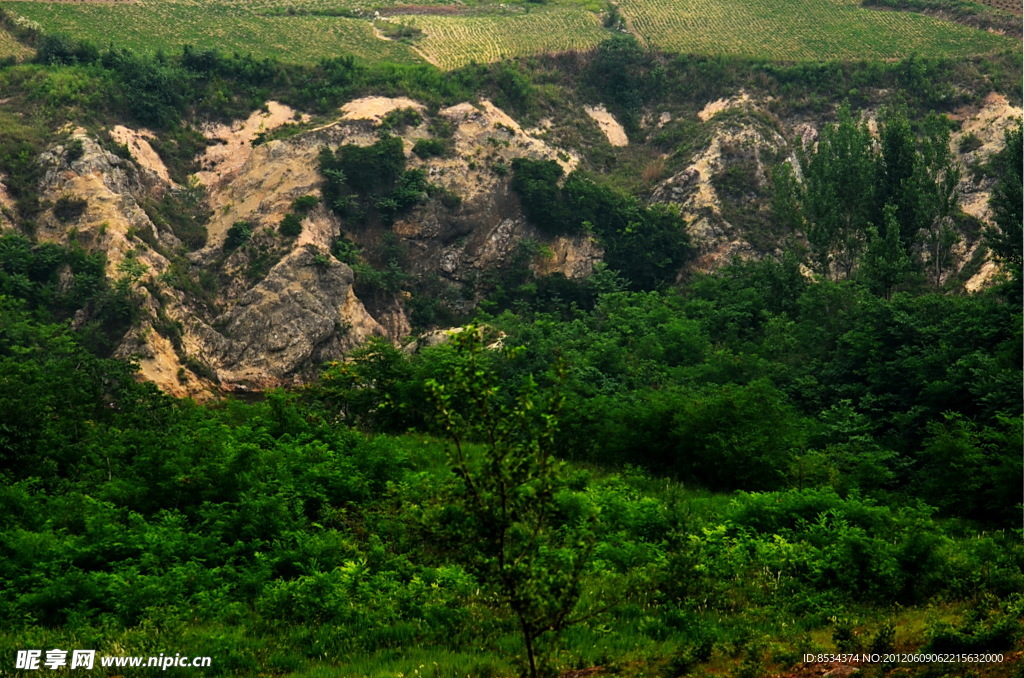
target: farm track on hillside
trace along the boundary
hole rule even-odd
[[[178,51],[185,43],[204,48],[218,48],[225,52],[253,53],[260,57],[271,56],[294,62],[314,63],[322,58],[349,54],[371,61],[414,62],[419,60],[404,44],[376,39],[369,21],[335,16],[298,15],[264,16],[244,7],[215,2],[177,2],[172,0],[129,4],[5,2],[0,5],[9,11],[37,21],[46,29],[92,40],[102,46],[111,43],[138,51]]]
[[[668,51],[701,54],[718,54],[784,60],[861,59],[892,59],[917,54],[925,56],[963,56],[989,52],[1011,44],[1010,40],[927,16],[901,12],[880,12],[861,7],[858,0],[793,0],[783,3],[772,0],[621,0],[620,9],[630,20],[634,30],[652,46]]]

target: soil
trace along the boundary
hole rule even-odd
[[[404,108],[413,108],[421,112],[425,110],[425,105],[405,97],[391,98],[387,97],[371,96],[350,101],[341,107],[342,119],[361,119],[370,120],[379,123],[383,117],[393,110]]]
[[[588,116],[592,118],[598,125],[612,146],[619,147],[623,147],[629,145],[629,140],[623,127],[605,107],[603,104],[598,106],[584,106],[585,110]]]

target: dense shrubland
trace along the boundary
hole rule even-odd
[[[5,625],[4,647],[87,645],[108,652],[211,654],[218,674],[286,673],[334,663],[353,675],[384,675],[437,661],[437,674],[509,675],[524,635],[480,538],[465,540],[463,473],[432,434],[458,439],[470,469],[488,460],[488,431],[502,430],[515,451],[520,431],[571,461],[535,499],[548,507],[546,530],[586,530],[566,554],[585,554],[578,599],[559,600],[587,618],[555,637],[534,633],[543,666],[663,666],[673,676],[710,659],[756,667],[793,664],[805,650],[878,646],[1008,652],[1018,638],[1024,553],[1011,531],[1019,519],[1020,435],[1020,315],[996,292],[968,297],[897,294],[886,300],[851,282],[807,283],[789,262],[735,265],[675,292],[609,292],[565,323],[543,313],[492,317],[481,339],[525,348],[508,353],[449,343],[408,356],[382,341],[372,342],[302,392],[204,407],[169,398],[132,378],[130,365],[91,355],[69,331],[31,309],[46,292],[46,277],[5,288],[0,356],[0,412],[4,476],[0,611]],[[547,582],[556,564],[539,562],[530,577]],[[903,628],[909,615],[925,620],[915,633]],[[477,420],[479,406],[498,418]],[[700,488],[749,492],[710,494]]]
[[[558,102],[552,84],[583,76],[582,99],[605,100],[631,127],[653,93],[692,106],[747,86],[776,97],[776,112],[828,109],[837,98],[863,106],[869,89],[889,90],[880,149],[868,143],[863,126],[846,111],[801,158],[808,181],[797,188],[780,166],[773,175],[779,228],[807,232],[808,248],[679,279],[690,248],[678,213],[646,204],[593,171],[563,177],[556,163],[516,161],[510,179],[528,217],[544,233],[589,232],[602,242],[607,260],[586,282],[528,275],[529,244],[515,264],[485,285],[478,320],[484,349],[472,336],[409,354],[380,339],[368,342],[304,389],[203,405],[168,398],[135,378],[131,364],[104,358],[141,313],[131,261],[107,281],[102,256],[9,233],[0,242],[0,656],[28,647],[94,647],[102,653],[212,655],[215,675],[293,674],[490,676],[599,666],[628,675],[759,674],[796,663],[804,651],[858,650],[1009,651],[1020,648],[1024,555],[1019,539],[1021,458],[1020,131],[994,161],[996,222],[984,239],[1004,268],[1002,283],[967,296],[929,276],[930,250],[955,218],[941,190],[954,170],[940,151],[949,133],[921,113],[966,102],[986,84],[1020,95],[1015,60],[785,65],[653,55],[626,40],[603,46],[589,61],[572,55],[442,73],[424,66],[369,66],[341,58],[307,68],[210,51],[146,57],[46,35],[36,64],[0,68],[18,114],[0,113],[0,166],[26,232],[39,208],[34,157],[55,120],[129,118],[155,128],[175,174],[186,175],[197,143],[190,121],[245,114],[271,96],[320,112],[362,92],[411,95],[433,106],[486,95],[527,120]],[[385,133],[375,145],[323,151],[324,202],[355,228],[381,227],[427,197],[445,199],[420,171],[407,169],[398,139]],[[410,285],[396,237],[385,233],[370,252],[341,237],[331,253],[356,269],[359,297],[394,296]],[[281,232],[292,233],[316,202],[306,195],[293,202]],[[253,225],[240,221],[229,229],[225,251],[251,246]],[[442,312],[424,304],[413,311],[432,325]],[[423,156],[451,152],[439,133]],[[477,500],[470,481],[492,471]],[[417,124],[401,113],[389,125]]]

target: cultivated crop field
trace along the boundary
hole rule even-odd
[[[410,45],[385,39],[373,27],[374,9],[368,0],[144,0],[134,3],[0,1],[0,7],[39,22],[45,29],[140,50],[178,50],[183,44],[277,57],[291,62],[315,62],[321,58],[347,54],[371,61],[410,62],[425,59],[447,69],[504,58],[592,47],[613,33],[603,28],[593,0],[554,0],[546,7],[491,3],[406,5],[380,10],[393,21],[414,25],[424,33]],[[796,61],[803,60],[901,58],[910,54],[960,56],[983,54],[1016,44],[1010,39],[917,13],[877,11],[861,7],[858,0],[620,0],[620,8],[631,30],[648,45],[665,51],[711,55],[732,55]],[[0,37],[0,50],[15,49],[6,38]]]
[[[216,47],[226,52],[254,53],[259,56],[274,56],[292,62],[314,62],[322,58],[349,54],[372,61],[411,62],[418,59],[407,46],[375,37],[370,21],[336,16],[297,15],[265,16],[240,4],[167,0],[155,0],[136,3],[80,3],[4,2],[0,5],[9,11],[37,21],[47,30],[63,32],[78,37],[89,38],[104,46],[110,43],[139,51],[165,50],[178,51],[184,43],[206,48]]]
[[[611,35],[601,25],[597,16],[593,13],[566,8],[536,10],[525,14],[503,15],[424,15],[397,18],[422,30],[425,35],[417,44],[426,56],[443,68],[452,69],[472,62],[492,62],[508,57],[522,56],[544,52],[560,52],[586,49],[594,46]]]
[[[914,53],[925,56],[963,56],[989,52],[1014,43],[1009,39],[916,13],[879,11],[861,7],[858,0],[622,0],[621,7],[637,34],[658,49],[699,54],[722,54],[786,60],[901,58]]]

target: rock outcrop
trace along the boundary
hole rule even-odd
[[[134,289],[145,320],[127,335],[117,354],[138,358],[143,376],[173,394],[201,397],[217,389],[254,390],[298,383],[374,334],[400,343],[412,330],[403,294],[360,299],[354,269],[330,255],[341,234],[367,251],[394,237],[405,251],[405,272],[441,291],[452,310],[469,311],[475,304],[474,281],[515,261],[541,275],[558,274],[577,279],[588,276],[603,256],[599,245],[588,235],[548,237],[528,223],[510,186],[509,166],[518,157],[555,160],[567,174],[582,163],[578,153],[552,145],[551,119],[529,130],[490,102],[464,103],[434,112],[410,99],[370,97],[346,103],[334,118],[312,126],[308,117],[275,102],[232,125],[209,125],[202,130],[212,143],[199,159],[201,169],[187,184],[177,185],[150,144],[151,133],[119,126],[109,132],[114,146],[78,130],[43,154],[42,204],[49,206],[36,221],[39,239],[75,243],[106,254],[109,277],[118,279],[128,258],[142,267]],[[697,150],[684,168],[654,185],[649,200],[679,205],[699,254],[693,268],[710,271],[736,256],[759,257],[766,253],[764,243],[752,242],[749,219],[766,218],[769,166],[793,158],[792,143],[814,144],[820,122],[810,119],[779,121],[768,113],[766,103],[744,94],[707,104],[697,117],[710,133],[707,145]],[[422,168],[430,182],[457,200],[429,200],[388,225],[350,225],[322,204],[302,214],[301,235],[289,240],[277,231],[297,197],[320,194],[319,153],[323,147],[375,144],[383,118],[398,107],[415,109],[423,123],[399,128],[409,168]],[[1022,114],[1000,97],[989,97],[982,106],[957,112],[963,128],[952,140],[965,168],[1001,149],[1004,130]],[[167,197],[201,201],[209,213],[206,245],[189,253],[158,209]],[[986,221],[990,184],[966,174],[960,188],[966,212]],[[417,140],[431,138],[439,128],[448,128],[451,154],[423,159],[411,152]],[[0,178],[0,228],[11,227],[14,206]],[[225,247],[229,228],[244,221],[250,241],[244,246]],[[644,117],[651,131],[672,123],[672,114],[654,112]],[[989,265],[967,285],[976,289],[993,270]],[[63,199],[78,205],[71,217],[56,209]],[[957,253],[962,262],[971,258],[977,238]],[[281,135],[274,131],[287,124],[297,125]],[[730,177],[742,166],[742,182]]]

